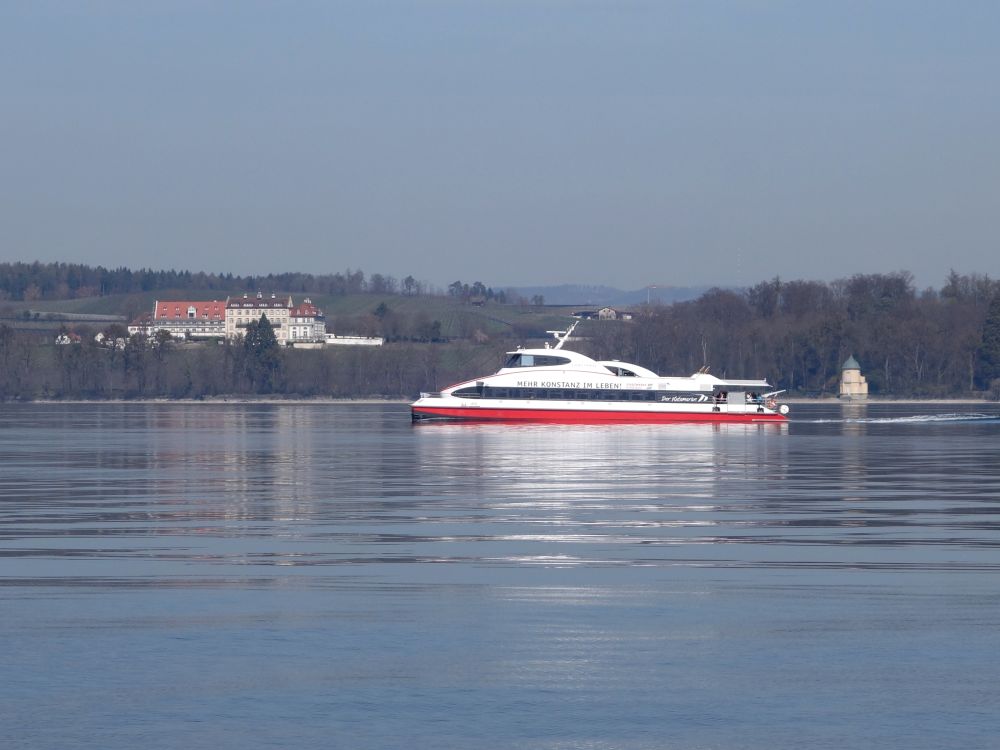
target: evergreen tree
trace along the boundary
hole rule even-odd
[[[983,329],[981,341],[978,352],[981,386],[989,388],[993,380],[1000,379],[1000,292],[993,297],[988,310]]]
[[[250,382],[252,390],[257,393],[270,393],[274,391],[279,382],[282,369],[282,353],[272,326],[266,315],[262,314],[260,320],[248,323],[243,343],[245,374]]]

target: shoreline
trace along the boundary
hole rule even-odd
[[[240,404],[261,404],[270,405],[293,404],[322,404],[341,405],[346,404],[369,405],[385,404],[390,405],[409,405],[413,399],[398,397],[389,398],[369,397],[354,398],[346,397],[287,397],[213,396],[214,397],[173,399],[167,398],[106,399],[44,399],[0,401],[0,404],[113,404],[117,405],[132,404],[183,404],[187,405]],[[791,405],[807,405],[812,404],[853,406],[882,405],[983,405],[1000,404],[1000,402],[973,398],[870,398],[863,400],[841,400],[836,397],[810,398],[803,397],[792,397],[780,401]]]
[[[986,405],[1000,403],[985,399],[963,398],[929,398],[925,399],[917,398],[870,398],[862,400],[842,400],[836,397],[815,398],[793,397],[778,401],[792,405],[813,404],[819,404],[861,406],[873,404],[878,405],[917,405],[921,404],[930,405],[966,404],[970,405],[979,404]]]
[[[343,398],[321,397],[281,398],[259,398],[235,397],[208,397],[200,399],[191,398],[177,399],[155,398],[117,399],[37,399],[29,401],[10,401],[1,403],[34,404],[106,404],[113,405],[144,404],[165,404],[205,405],[228,404],[259,404],[270,405],[293,404],[353,404],[364,405],[387,404],[410,404],[413,400],[400,398]]]

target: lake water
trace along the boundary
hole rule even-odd
[[[0,405],[0,746],[7,748],[433,748],[992,748],[1000,745],[1000,407],[979,406],[796,405],[790,425],[543,426],[410,424],[407,406],[283,404]]]

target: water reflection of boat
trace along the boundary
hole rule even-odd
[[[786,475],[789,421],[762,423],[587,424],[506,423],[444,420],[424,423],[415,432],[418,467],[433,467],[466,497],[480,502],[543,508],[572,507],[595,503],[620,510],[628,502],[659,507],[684,507],[693,512],[702,506],[715,505],[715,498],[728,495],[739,496],[735,487],[751,478],[762,482],[779,481]]]
[[[423,393],[411,407],[412,420],[460,420],[491,421],[656,423],[661,422],[783,422],[788,411],[787,405],[777,403],[776,397],[783,391],[767,391],[772,387],[764,380],[723,380],[703,370],[686,377],[662,377],[641,366],[619,361],[598,361],[579,353],[561,349],[572,328],[552,348],[520,349],[508,353],[508,359],[497,373],[457,384],[435,393]]]

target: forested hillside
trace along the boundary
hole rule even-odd
[[[212,298],[254,290],[279,291],[283,293],[333,296],[359,294],[416,296],[445,293],[410,275],[401,278],[381,273],[365,274],[361,269],[319,275],[299,272],[246,276],[188,271],[94,267],[82,264],[5,262],[0,264],[0,301],[52,301],[141,294],[160,291],[194,293],[193,299]],[[451,283],[446,292],[448,296],[494,300],[500,303],[519,302],[504,290],[495,290],[479,281],[468,284],[459,280]]]
[[[258,276],[235,276],[230,273],[222,274],[186,271],[95,267],[81,264],[55,263],[19,263],[0,263],[0,300],[27,301],[72,299],[141,293],[161,290],[230,293],[261,289],[300,294],[305,293],[335,295],[365,292],[419,294],[429,291],[426,284],[409,276],[400,281],[390,276],[376,273],[368,277],[360,269],[330,274],[283,273]]]
[[[602,355],[633,359],[660,372],[691,372],[706,363],[718,375],[757,377],[764,376],[779,387],[805,394],[836,394],[841,363],[852,353],[859,361],[874,394],[899,397],[936,397],[965,395],[989,389],[1000,374],[1000,284],[984,276],[951,274],[942,289],[917,292],[908,273],[858,275],[832,283],[775,280],[758,283],[743,294],[713,289],[695,301],[648,309],[634,324],[602,328],[595,334],[594,351]]]

